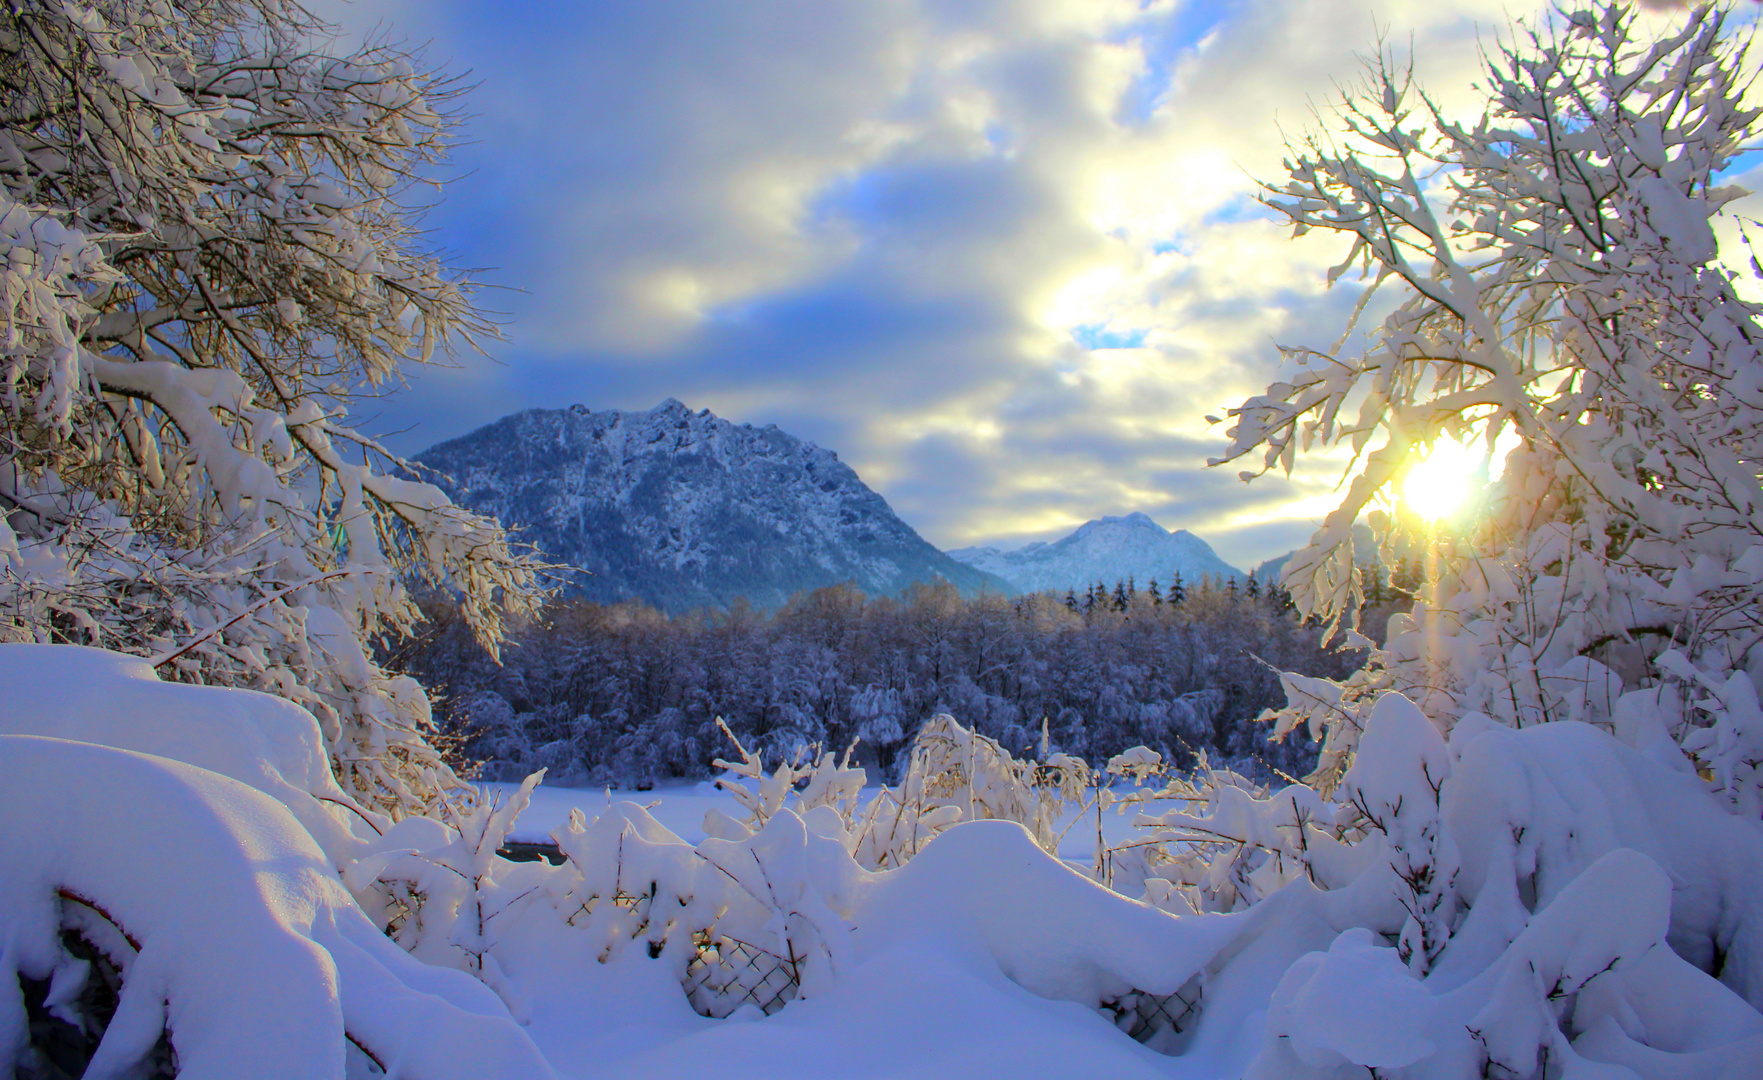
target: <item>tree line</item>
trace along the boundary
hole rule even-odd
[[[1175,763],[1193,763],[1201,753],[1252,773],[1302,775],[1314,766],[1315,746],[1300,734],[1276,744],[1255,718],[1283,702],[1278,670],[1339,678],[1361,663],[1364,655],[1324,646],[1319,629],[1302,623],[1279,588],[1207,578],[1196,584],[1097,583],[1082,592],[964,598],[948,583],[918,586],[899,598],[870,598],[848,584],[800,593],[774,614],[745,607],[671,617],[639,603],[556,602],[504,649],[500,667],[438,603],[428,632],[394,661],[437,693],[436,722],[445,739],[489,778],[513,778],[544,766],[555,779],[579,783],[707,776],[733,749],[716,720],[774,764],[818,748],[840,752],[855,743],[854,759],[892,778],[913,735],[928,718],[943,712],[1016,753],[1037,757],[1060,750],[1100,761],[1133,745],[1148,745]]]

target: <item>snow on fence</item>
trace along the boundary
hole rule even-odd
[[[688,998],[698,1014],[715,1019],[726,1018],[744,1006],[752,1005],[768,1016],[780,1010],[800,993],[799,957],[783,957],[749,943],[710,933],[695,934],[696,951],[688,965],[683,985]]]
[[[1202,989],[1199,976],[1195,976],[1173,993],[1160,995],[1136,990],[1103,1002],[1099,1010],[1111,1019],[1120,1030],[1149,1049],[1171,1055],[1178,1054],[1186,1041],[1181,1037],[1191,1030],[1198,1019],[1202,1001]]]

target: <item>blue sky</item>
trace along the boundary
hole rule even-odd
[[[1283,131],[1296,131],[1378,37],[1413,46],[1422,78],[1449,100],[1468,101],[1477,41],[1526,8],[1476,0],[1338,3],[1333,0],[751,0],[640,2],[333,0],[317,8],[352,37],[373,34],[423,46],[428,61],[474,83],[444,197],[427,219],[432,241],[458,266],[485,267],[483,305],[501,313],[506,340],[451,370],[425,370],[368,414],[395,449],[410,453],[524,407],[650,408],[669,396],[740,422],[771,423],[835,450],[929,540],[943,547],[1052,538],[1095,516],[1141,511],[1210,540],[1227,560],[1246,567],[1302,542],[1325,509],[1339,468],[1324,462],[1245,486],[1232,468],[1204,469],[1225,440],[1204,418],[1262,388],[1278,371],[1277,343],[1328,344],[1353,303],[1350,288],[1323,289],[1323,270],[1338,254],[1330,241],[1291,241],[1252,203],[1253,177],[1278,177]]]

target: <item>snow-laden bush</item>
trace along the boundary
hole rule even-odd
[[[1365,1074],[1430,1080],[1575,1075],[1561,1070],[1617,1063],[1644,1080],[1745,1074],[1763,1047],[1763,937],[1755,898],[1763,891],[1763,839],[1754,824],[1731,814],[1674,748],[1658,757],[1626,745],[1611,733],[1574,721],[1512,731],[1484,717],[1466,717],[1449,740],[1409,701],[1386,694],[1369,719],[1355,762],[1331,800],[1302,785],[1267,794],[1221,772],[1192,790],[1206,799],[1163,815],[1146,815],[1152,843],[1144,895],[1178,918],[1129,903],[1042,851],[1023,823],[987,819],[954,822],[880,872],[860,864],[862,850],[846,829],[866,820],[862,807],[842,812],[850,771],[833,762],[766,773],[732,768],[747,790],[755,824],[715,823],[735,834],[693,847],[634,805],[618,804],[589,823],[579,815],[554,835],[567,860],[559,867],[499,864],[487,892],[470,893],[464,863],[431,852],[406,855],[414,892],[445,895],[449,919],[417,954],[470,969],[477,964],[510,1000],[531,1003],[545,963],[539,957],[559,951],[603,966],[655,965],[673,987],[740,944],[743,960],[711,987],[726,985],[739,1003],[746,958],[757,954],[787,968],[806,999],[834,995],[880,953],[909,939],[989,964],[1031,993],[1103,1008],[1112,1002],[1181,993],[1180,1023],[1148,1031],[1149,1045],[1191,1060],[1198,1075],[1323,1079]],[[713,1006],[704,982],[695,983],[694,1005],[721,1016],[731,1005]],[[1116,761],[1116,772],[1149,771],[1153,761]]]
[[[72,1026],[91,1028],[95,1019],[77,1007],[95,964],[70,952],[64,936],[83,938],[121,975],[120,995],[85,1068],[86,1077],[127,1076],[167,1035],[178,1077],[329,1076],[364,1072],[368,1060],[415,1075],[527,1078],[549,1076],[550,1070],[492,992],[474,980],[418,962],[386,938],[363,914],[305,830],[275,800],[236,781],[164,758],[63,740],[0,735],[0,768],[9,779],[0,792],[0,928],[0,1071],[31,1073],[19,978],[48,981],[48,1012]]]
[[[1187,790],[1146,790],[1145,782],[1164,773],[1160,754],[1138,746],[1110,760],[1100,772],[1072,754],[1050,753],[1040,762],[1015,758],[995,740],[964,727],[948,714],[937,714],[923,724],[909,746],[902,782],[867,794],[867,770],[852,766],[850,749],[842,757],[814,750],[767,770],[762,757],[748,750],[724,725],[720,725],[740,756],[740,761],[716,760],[724,775],[718,782],[747,813],[741,820],[713,809],[705,825],[710,834],[736,840],[753,834],[786,807],[803,816],[826,810],[838,824],[848,852],[867,869],[900,867],[949,825],[969,820],[1006,820],[1022,825],[1044,851],[1056,855],[1065,836],[1090,811],[1125,810],[1120,801],[1140,805],[1156,799],[1188,797]],[[1093,876],[1106,882],[1108,858],[1098,827]],[[1117,795],[1114,787],[1127,780],[1136,788],[1130,795]]]
[[[375,633],[408,631],[417,615],[403,582],[410,575],[459,591],[469,623],[493,648],[503,609],[531,607],[534,565],[512,552],[498,524],[462,511],[347,422],[350,398],[398,379],[401,366],[489,332],[468,301],[468,286],[419,245],[408,189],[447,146],[449,83],[392,49],[329,57],[308,47],[317,23],[290,0],[97,0],[81,3],[24,0],[0,15],[0,342],[0,640],[77,642],[145,655],[178,679],[267,689],[315,713],[344,787],[394,815],[429,806],[454,780],[421,733],[430,719],[421,687],[381,670],[363,646]]]
[[[1675,746],[1656,734],[1636,748],[1605,729],[1567,721],[1514,730],[1476,713],[1461,719],[1449,738],[1404,696],[1387,694],[1370,713],[1351,766],[1330,797],[1300,783],[1271,792],[1220,769],[1120,797],[1130,805],[1174,800],[1176,809],[1140,815],[1145,837],[1113,855],[1109,881],[1180,917],[1175,936],[1188,960],[1141,984],[1091,989],[1090,1004],[1181,991],[1182,1021],[1148,1032],[1151,1045],[1214,1066],[1220,1076],[1319,1078],[1364,1073],[1442,1080],[1553,1076],[1570,1063],[1617,1062],[1641,1078],[1744,1075],[1763,1043],[1763,829],[1730,811]],[[715,826],[749,837],[801,812],[861,861],[866,850],[845,829],[868,825],[860,777],[828,756],[807,767],[766,771],[749,757],[728,767],[750,816],[744,826],[723,817]],[[993,760],[991,779],[975,786],[971,811],[962,811],[965,795],[933,804],[955,821],[985,818],[981,806],[1015,807],[1032,829],[1039,807],[1031,766],[1019,772],[968,743],[943,720],[927,726],[925,760],[943,763],[942,781],[977,774],[956,766],[971,760]],[[1149,780],[1161,770],[1153,754],[1143,752],[1111,761],[1108,773]],[[929,876],[921,860],[949,845],[932,839],[898,853],[907,873]],[[828,847],[823,871],[849,906],[851,871]],[[943,899],[950,907],[973,903],[952,884]],[[846,906],[838,909],[859,927],[869,914]],[[873,795],[867,805],[900,805]]]

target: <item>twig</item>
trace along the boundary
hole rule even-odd
[[[214,638],[239,621],[261,609],[299,590],[323,581],[356,573],[370,574],[375,572],[368,568],[354,568],[327,572],[287,587],[258,601],[220,625],[209,630],[175,651],[150,660],[153,667],[158,668],[169,664],[204,643]]]

